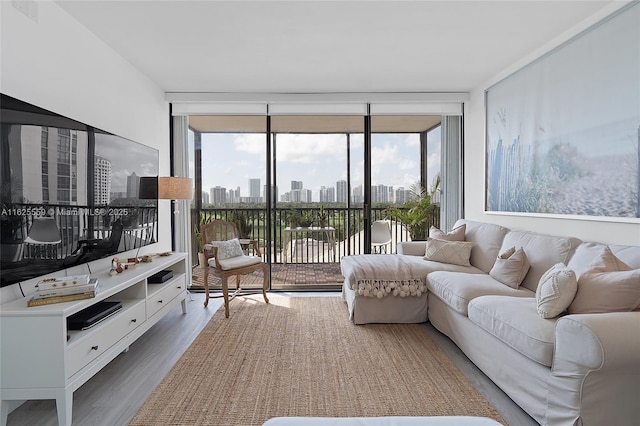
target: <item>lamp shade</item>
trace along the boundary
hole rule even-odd
[[[57,244],[61,242],[61,236],[57,225],[54,219],[49,217],[34,218],[27,237],[24,242],[32,244]]]
[[[158,177],[158,199],[181,200],[191,200],[193,197],[193,186],[191,178],[179,177]]]

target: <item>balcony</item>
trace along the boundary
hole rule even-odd
[[[225,208],[203,209],[199,215],[197,210],[192,210],[191,224],[197,225],[201,220],[219,219],[236,222],[243,238],[250,238],[258,241],[265,261],[270,264],[271,278],[271,290],[316,290],[339,289],[343,281],[340,269],[340,260],[346,255],[365,254],[364,233],[364,211],[360,208],[322,207],[327,218],[326,229],[315,222],[312,229],[302,228],[290,231],[288,216],[292,210],[297,212],[300,217],[316,218],[322,209],[319,205],[310,207],[277,208],[271,214],[272,228],[267,230],[267,210],[259,208]],[[411,239],[406,228],[400,222],[390,221],[392,241],[387,248],[387,253],[395,253],[397,243]],[[262,282],[261,272],[242,277],[242,288],[261,288]],[[371,222],[386,219],[385,207],[376,207],[371,210]],[[203,276],[201,268],[195,267],[193,273],[193,288],[197,289],[203,285]],[[439,226],[439,212],[437,208],[429,221],[429,225]],[[192,258],[197,259],[197,248],[196,238],[192,238]],[[210,275],[210,286],[215,289],[221,286],[220,282]]]

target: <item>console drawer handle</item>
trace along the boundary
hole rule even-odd
[[[94,346],[93,347],[92,345],[91,350],[93,350],[97,351],[99,348],[99,346],[97,345]]]
[[[163,303],[163,300],[161,299],[157,301],[159,302],[157,303]]]
[[[131,320],[131,322],[136,323],[137,321],[137,319],[135,318]]]

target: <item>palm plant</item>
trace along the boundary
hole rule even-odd
[[[389,207],[386,211],[386,217],[402,222],[409,232],[412,240],[426,240],[432,220],[434,210],[439,207],[431,203],[432,195],[439,187],[440,181],[439,176],[434,182],[430,192],[428,191],[418,183],[413,184],[409,189],[410,195],[410,200],[404,203],[402,207]]]

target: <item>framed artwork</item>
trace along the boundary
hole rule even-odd
[[[486,112],[486,173],[485,208],[487,212],[508,212],[530,214],[571,215],[580,218],[613,218],[635,222],[640,216],[640,3],[633,3],[491,87],[485,92]]]

